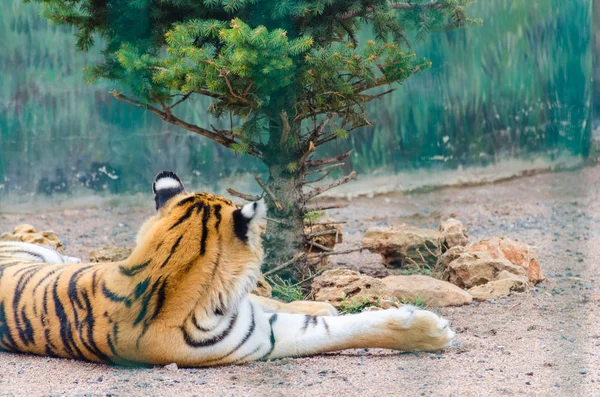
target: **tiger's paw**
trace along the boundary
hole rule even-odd
[[[335,307],[330,304],[325,302],[303,301],[295,301],[285,305],[281,310],[289,313],[306,314],[316,316],[336,316],[338,313]]]
[[[430,311],[417,309],[418,308],[408,305],[397,309],[390,309],[378,312],[384,316],[384,326],[390,333],[395,340],[393,344],[395,349],[406,351],[434,351],[443,349],[451,345],[452,340],[455,335],[455,331],[451,330],[449,321]]]

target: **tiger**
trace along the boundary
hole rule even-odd
[[[139,229],[135,248],[125,261],[104,263],[80,263],[49,248],[18,242],[0,243],[0,351],[16,352],[126,366],[148,366],[176,364],[180,367],[200,367],[246,363],[254,361],[305,356],[356,348],[380,348],[404,351],[436,351],[450,346],[455,335],[447,321],[433,312],[406,305],[399,308],[342,315],[329,303],[306,301],[286,303],[250,294],[259,277],[264,255],[260,230],[268,209],[262,200],[238,207],[229,199],[208,193],[189,193],[174,172],[164,171],[157,175],[152,185],[156,211]]]

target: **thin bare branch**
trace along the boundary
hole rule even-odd
[[[221,70],[220,75],[222,78],[223,76],[225,80],[231,96],[238,99],[243,102],[248,104],[249,100],[235,93],[231,84],[230,80],[229,80],[227,71],[223,70]]]
[[[169,109],[172,109],[181,103],[185,101],[190,97],[193,92],[189,92],[189,93],[183,95],[182,98],[170,106],[169,105]]]
[[[333,221],[329,222],[327,221],[323,221],[321,222],[310,222],[306,224],[306,226],[323,225],[330,225],[341,224],[345,224],[348,222],[344,221]]]
[[[327,252],[331,252],[332,250],[332,249],[320,244],[313,241],[309,241],[308,244],[310,244],[310,248],[311,250],[313,246],[323,251]]]
[[[293,264],[306,257],[306,253],[298,253],[290,260],[268,271],[263,273],[263,276],[268,276],[272,274],[276,273]]]
[[[261,196],[255,195],[245,194],[237,191],[231,188],[228,188],[227,191],[230,195],[241,198],[247,201],[257,201],[261,199]]]
[[[342,162],[342,163],[335,164],[331,165],[318,169],[307,172],[307,175],[310,174],[322,172],[334,168],[332,169],[338,168],[346,164]]]
[[[338,234],[339,232],[339,230],[335,229],[328,229],[330,230],[326,230],[312,233],[307,235],[306,238],[309,239],[316,237],[332,234]]]
[[[264,219],[280,224],[287,225],[289,226],[290,224],[288,222],[278,219],[276,219],[268,217],[265,216]]]
[[[259,175],[254,175],[254,178],[256,181],[272,200],[276,207],[279,211],[283,211],[284,210],[284,206],[280,203],[272,192],[267,186],[258,176]]]
[[[362,246],[362,247],[340,251],[334,251],[318,253],[315,253],[307,256],[307,259],[323,258],[323,257],[335,255],[339,255],[351,253],[359,251],[360,252],[372,248],[371,246]]]
[[[320,186],[315,188],[309,192],[301,195],[301,197],[303,202],[306,202],[315,197],[321,194],[326,191],[346,183],[352,179],[354,179],[357,175],[355,171],[352,171],[352,173],[344,177],[339,179],[328,185]]]
[[[337,167],[331,167],[325,174],[316,179],[312,180],[308,180],[303,184],[307,184],[306,185],[318,182],[324,179],[332,173]],[[342,162],[340,166],[344,164]]]
[[[337,209],[346,208],[350,205],[348,204],[335,204],[331,205],[325,205],[310,207],[306,207],[307,212],[318,211],[323,211],[333,209]]]
[[[306,167],[308,168],[312,168],[324,165],[341,162],[345,160],[349,157],[353,150],[350,150],[350,151],[344,154],[335,157],[315,160],[310,160],[306,162]]]
[[[314,141],[318,139],[322,134],[324,130],[324,129],[333,116],[335,114],[331,113],[328,113],[327,115],[311,133],[309,139],[309,140]]]
[[[304,153],[300,159],[298,164],[302,167],[305,164],[306,160],[310,154],[312,154],[316,149],[316,148],[312,141],[309,141],[309,146],[307,152]]]

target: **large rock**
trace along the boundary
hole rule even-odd
[[[372,305],[380,301],[389,299],[389,291],[386,285],[382,280],[360,274],[358,272],[346,269],[332,269],[324,272],[313,280],[312,285],[312,294],[315,300],[328,302],[338,309],[343,308],[352,302],[359,302]]]
[[[449,263],[445,271],[445,279],[454,284],[462,288],[470,288],[488,283],[498,279],[498,275],[503,271],[516,275],[527,276],[525,270],[521,267],[515,265],[503,257],[495,258],[487,252],[464,252]]]
[[[133,250],[132,248],[122,248],[114,246],[107,246],[94,250],[89,253],[90,261],[93,262],[118,262],[123,261],[128,258]]]
[[[389,268],[423,267],[432,268],[437,265],[440,252],[440,245],[444,235],[440,232],[435,230],[423,229],[405,225],[392,227],[372,227],[367,231],[362,240],[362,244],[369,247],[370,252],[376,252],[381,254],[383,265]]]
[[[8,233],[4,233],[0,236],[0,240],[11,241],[19,241],[36,244],[49,247],[59,252],[59,253],[64,254],[62,243],[53,231],[45,231],[37,232],[32,225],[26,224],[16,226],[12,234]]]
[[[325,272],[313,280],[312,293],[315,300],[329,302],[338,309],[344,310],[348,308],[349,304],[376,305],[385,308],[397,306],[399,302],[408,303],[415,303],[420,302],[429,306],[454,306],[467,304],[472,301],[472,297],[465,291],[449,283],[424,276],[417,275],[411,276],[390,276],[383,279],[378,279],[361,274],[355,271],[344,269],[333,269]]]
[[[448,306],[458,306],[472,303],[472,298],[470,294],[458,287],[448,282],[421,275],[412,275],[410,276],[390,276],[382,279],[392,296],[403,302],[408,302],[413,303],[420,301],[429,306],[443,307]]]
[[[406,225],[391,227],[374,227],[369,229],[363,237],[362,244],[371,247],[369,251],[381,253],[383,265],[389,268],[426,267],[431,269],[437,266],[441,255],[449,249],[456,246],[465,246],[469,243],[467,230],[460,220],[449,218],[442,221],[438,230],[424,229]]]
[[[507,238],[497,237],[494,237],[471,244],[465,248],[467,252],[488,252],[493,259],[501,258],[505,258],[513,264],[523,269],[527,274],[529,281],[534,284],[543,280],[543,277],[538,260],[534,256],[533,249],[527,245]]]
[[[501,271],[497,278],[497,280],[491,281],[485,284],[471,288],[468,292],[472,295],[473,299],[480,301],[496,299],[510,295],[513,292],[526,292],[529,288],[528,277],[524,275],[519,276],[505,271]]]
[[[453,218],[449,218],[441,221],[439,230],[443,236],[443,246],[444,250],[457,246],[465,246],[469,243],[469,239],[467,230],[461,221]]]

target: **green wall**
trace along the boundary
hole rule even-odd
[[[432,68],[417,75],[391,95],[370,106],[370,118],[376,126],[357,132],[346,141],[331,144],[322,152],[335,153],[355,147],[352,166],[362,173],[377,169],[396,171],[422,167],[450,167],[491,164],[499,159],[545,157],[551,160],[565,154],[587,155],[591,131],[592,61],[592,0],[479,0],[472,6],[471,15],[484,20],[484,25],[454,32],[433,33],[425,42],[416,43],[413,50],[433,61]],[[83,55],[75,51],[73,30],[51,25],[39,15],[38,6],[17,0],[6,0],[0,18],[0,136],[0,195],[58,191],[83,192],[90,188],[118,192],[146,190],[150,179],[161,169],[175,169],[195,184],[213,186],[219,179],[247,171],[265,171],[257,161],[245,156],[239,157],[205,139],[164,123],[152,115],[116,101],[108,92],[114,86],[107,82],[92,85],[85,83],[82,68],[100,55],[95,51]],[[205,112],[207,101],[198,100],[182,110],[182,117],[205,126],[215,122]],[[103,166],[114,179],[96,171]]]

